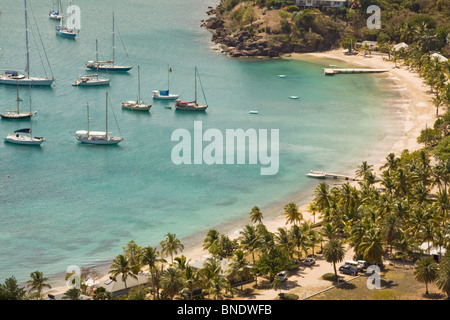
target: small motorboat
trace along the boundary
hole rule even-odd
[[[71,84],[74,86],[92,86],[109,85],[110,83],[110,79],[104,79],[98,78],[98,74],[93,74],[95,75],[86,75],[78,78],[76,82]]]
[[[327,178],[325,173],[318,172],[314,172],[312,171],[309,173],[305,175],[312,178],[323,179]]]

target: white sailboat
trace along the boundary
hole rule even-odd
[[[180,95],[176,94],[171,94],[170,91],[170,73],[172,70],[168,65],[168,83],[167,90],[154,90],[153,93],[153,99],[166,100],[174,100],[178,99]]]
[[[88,126],[87,130],[80,130],[76,131],[76,139],[82,143],[90,144],[111,145],[115,145],[123,141],[123,137],[118,137],[110,136],[108,130],[108,93],[106,93],[106,131],[91,131],[90,128],[89,105],[87,105],[87,114]]]
[[[35,86],[51,86],[54,81],[54,78],[38,77],[30,77],[30,60],[29,56],[28,33],[28,23],[27,8],[27,4],[26,0],[24,0],[25,10],[25,23],[26,45],[26,65],[25,72],[18,71],[12,70],[3,70],[4,74],[0,74],[0,84],[20,85]]]
[[[56,20],[61,20],[61,19],[63,15],[63,14],[58,11],[57,12],[54,8],[55,5],[54,0],[53,1],[53,9],[49,11],[49,19]],[[59,4],[58,7],[60,7]]]
[[[40,145],[46,140],[42,137],[33,137],[31,128],[27,128],[23,129],[20,129],[13,132],[16,134],[11,134],[4,138],[5,141],[11,143],[25,145]]]
[[[78,78],[76,82],[72,83],[73,86],[94,86],[109,85],[110,83],[110,79],[103,78],[99,78],[97,73],[93,75],[86,75]]]
[[[199,80],[202,90],[203,94],[206,104],[204,105],[199,105],[197,102],[197,77],[199,77],[197,67],[195,67],[195,98],[194,100],[189,102],[178,100],[176,100],[175,105],[176,110],[189,111],[204,111],[206,110],[208,106],[206,101],[206,97],[203,90],[200,79]]]
[[[78,32],[74,29],[68,28],[67,25],[64,25],[63,16],[61,16],[60,20],[60,24],[57,26],[55,28],[57,34],[63,37],[73,39],[77,36]],[[62,10],[62,6],[60,3],[61,7],[61,12]]]
[[[142,100],[141,102],[140,93],[140,68],[138,65],[138,99],[135,101],[128,101],[122,102],[122,107],[130,110],[143,111],[149,111],[152,105],[150,104],[145,104]]]
[[[17,84],[17,99],[16,97],[17,105],[17,109],[15,110],[8,110],[3,113],[0,114],[0,117],[3,119],[19,120],[26,119],[30,119],[36,112],[25,112],[21,112],[19,111],[20,105],[20,101],[22,101],[22,100],[19,96],[19,87]]]
[[[113,12],[112,34],[112,60],[106,61],[99,61],[98,56],[98,42],[96,39],[96,60],[94,61],[88,61],[88,62],[85,66],[90,69],[94,70],[107,71],[121,71],[123,72],[128,71],[134,67],[130,66],[120,66],[115,64],[115,25],[114,14]]]
[[[4,137],[5,142],[24,145],[40,145],[46,140],[42,137],[34,137],[32,134],[32,124],[30,121],[30,128],[19,129],[19,130],[14,131],[14,134],[9,134],[5,139]],[[30,114],[31,112],[31,97],[30,95]]]

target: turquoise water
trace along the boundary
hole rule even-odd
[[[294,195],[310,192],[316,182],[306,178],[305,173],[312,169],[332,171],[351,170],[363,160],[359,157],[388,130],[383,121],[387,115],[386,102],[375,78],[368,75],[325,77],[321,69],[331,62],[315,63],[287,60],[259,60],[231,59],[212,49],[209,32],[199,27],[209,6],[215,6],[218,2],[196,0],[108,1],[108,8],[104,8],[105,1],[80,0],[73,3],[81,7],[81,30],[76,40],[63,39],[54,33],[55,21],[47,19],[51,1],[31,1],[30,17],[35,31],[34,14],[56,80],[54,88],[32,88],[32,109],[39,111],[32,121],[33,134],[47,138],[40,148],[0,143],[0,281],[13,275],[20,281],[26,281],[32,271],[41,270],[46,276],[65,271],[68,265],[96,264],[116,256],[128,241],[134,240],[141,245],[157,245],[168,231],[182,238],[235,219],[246,217],[254,204],[266,209],[283,198],[287,204]],[[171,160],[171,151],[176,143],[170,140],[174,129],[185,128],[192,132],[194,121],[202,121],[203,129],[280,129],[280,164],[278,175],[260,176],[260,165],[174,165]],[[25,51],[23,5],[21,1],[7,0],[1,2],[0,27],[0,69],[25,68]],[[110,59],[112,9],[125,49],[116,33],[116,62],[136,66],[127,74],[101,74],[111,79],[110,88],[80,88],[71,86],[78,76],[93,73],[84,69],[84,63],[95,58],[95,39],[99,40],[102,59]],[[182,113],[162,107],[167,103],[151,100],[151,90],[166,88],[168,63],[172,68],[170,91],[180,93],[185,100],[194,99],[194,66],[198,68],[209,106],[205,113]],[[86,103],[90,104],[91,130],[104,130],[105,97],[108,90],[114,112],[110,118],[110,129],[117,134],[114,115],[125,140],[116,147],[82,145],[75,140],[74,131],[86,128]],[[141,99],[154,104],[149,114],[120,109],[123,101],[137,98],[137,65],[141,68]],[[0,85],[0,109],[5,110],[15,107],[16,87]],[[36,45],[31,38],[31,74],[44,75]],[[16,122],[1,120],[0,133],[2,137],[17,129],[28,127],[30,121]],[[29,107],[30,90],[22,87],[23,110]],[[249,114],[249,110],[258,110],[258,115]],[[299,96],[298,100],[288,99],[292,95]]]

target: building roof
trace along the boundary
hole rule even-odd
[[[128,289],[142,285],[148,284],[149,280],[148,279],[148,273],[146,272],[142,272],[137,275],[137,279],[135,279],[130,276],[127,277],[126,282],[126,287],[125,289],[125,284],[122,280],[122,276],[121,275],[117,276],[115,280],[108,279],[108,280],[102,283],[99,283],[94,286],[99,287],[104,287],[108,293],[113,293],[125,290],[126,288]]]
[[[446,252],[446,249],[442,247],[434,246],[431,243],[430,245],[430,250],[429,254],[432,255],[437,255],[442,254],[443,256]],[[419,247],[426,253],[428,253],[429,244],[426,242],[425,242]]]
[[[432,53],[431,56],[432,59],[436,58],[440,61],[438,62],[444,62],[448,61],[448,59],[440,54],[438,53]]]
[[[393,46],[393,49],[396,51],[398,51],[403,48],[407,48],[409,46],[406,43],[402,42],[400,43],[399,43]]]

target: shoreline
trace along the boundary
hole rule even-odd
[[[416,139],[427,124],[431,126],[435,119],[435,111],[431,101],[432,97],[424,86],[423,81],[419,76],[402,66],[395,68],[393,62],[383,59],[380,54],[369,57],[355,56],[346,56],[339,49],[326,52],[308,53],[292,53],[281,58],[297,60],[323,62],[324,59],[335,60],[348,64],[370,68],[383,69],[388,69],[389,86],[387,90],[400,94],[400,102],[394,106],[388,106],[390,112],[399,112],[402,129],[398,129],[399,133],[392,142],[389,136],[378,139],[361,161],[367,160],[373,167],[375,174],[379,173],[379,168],[385,161],[385,157],[390,153],[394,153],[397,157],[405,149],[412,151],[421,148]],[[320,262],[313,268],[306,268],[310,276],[291,277],[292,281],[301,282],[301,290],[307,295],[331,285],[327,281],[316,278],[328,272],[334,272],[331,264],[325,262],[320,267]],[[208,253],[201,248],[207,230],[184,238],[179,239],[185,246],[185,250],[181,254],[187,257],[191,263],[203,260]],[[261,208],[264,215],[263,222],[269,231],[274,232],[280,227],[289,227],[281,213],[284,205],[278,206],[285,199],[274,199],[269,208]],[[252,224],[248,216],[247,216],[215,226],[220,234],[226,234],[232,239],[237,238],[239,230],[247,224]],[[300,211],[305,211],[312,197],[310,190],[305,190],[301,192],[292,192],[293,201],[297,203]],[[47,294],[60,294],[67,290],[64,280],[56,280],[57,275],[53,275],[48,279],[53,288],[44,292]],[[97,280],[98,284],[109,278],[107,272],[111,261],[106,261],[101,265],[91,266],[103,276]],[[278,295],[278,291],[271,289],[261,293],[259,299],[268,300],[275,299]],[[304,220],[308,221],[313,219],[309,213],[303,212]],[[350,249],[346,254],[346,259],[351,259],[353,253]],[[344,179],[332,181],[345,183]],[[333,75],[336,77],[353,75]]]

